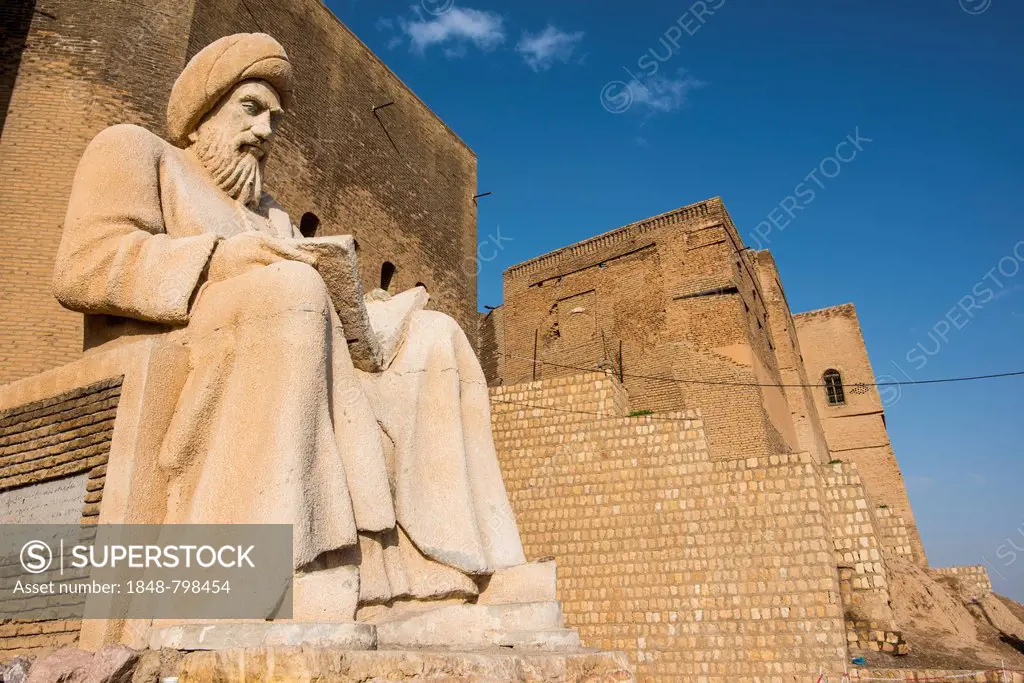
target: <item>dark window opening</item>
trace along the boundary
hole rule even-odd
[[[845,404],[845,397],[843,385],[840,373],[837,370],[829,369],[823,375],[827,399],[829,405],[837,406]]]
[[[393,277],[396,271],[396,267],[391,261],[387,261],[382,264],[380,274],[380,288],[386,291],[390,291]]]
[[[305,212],[302,216],[300,221],[299,230],[303,237],[310,238],[315,236],[320,224],[320,220],[318,216],[311,212]]]

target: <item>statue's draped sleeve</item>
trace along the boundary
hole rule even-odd
[[[160,188],[163,141],[142,128],[121,124],[104,130],[88,145],[76,172],[55,268],[54,293],[63,306],[85,313],[113,315],[179,326],[188,322],[190,300],[199,283],[218,237],[211,234],[172,238],[165,233]]]

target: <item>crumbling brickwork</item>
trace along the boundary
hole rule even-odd
[[[109,0],[17,0],[0,11],[13,39],[4,41],[2,83],[13,83],[0,140],[0,215],[5,216],[0,241],[0,383],[34,374],[78,357],[82,347],[82,316],[62,310],[49,291],[53,264],[74,171],[87,142],[103,128],[116,123],[138,123],[162,135],[167,98],[174,80],[190,56],[214,39],[233,32],[265,30],[280,40],[295,63],[297,103],[284,119],[268,167],[267,190],[285,206],[297,224],[307,211],[319,218],[319,234],[353,234],[358,238],[364,287],[378,287],[383,263],[394,264],[393,291],[423,282],[431,293],[433,307],[453,315],[474,339],[476,332],[476,204],[476,159],[474,154],[318,0],[294,0],[245,6],[238,0],[144,0],[128,3]]]
[[[962,586],[968,590],[975,599],[980,599],[992,593],[992,585],[987,569],[984,565],[973,565],[969,566],[963,566],[936,568],[928,569],[934,576],[950,576],[959,580]]]

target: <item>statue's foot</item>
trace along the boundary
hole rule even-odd
[[[552,559],[545,559],[498,570],[493,574],[478,581],[479,593],[477,604],[489,604],[530,603],[556,600],[556,562]]]

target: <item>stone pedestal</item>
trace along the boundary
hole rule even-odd
[[[219,650],[189,653],[178,664],[176,674],[181,682],[221,680],[244,681],[314,681],[337,683],[377,680],[400,681],[559,681],[572,682],[595,681],[610,682],[635,680],[626,655],[619,652],[582,651],[573,653],[519,652],[499,649],[475,652],[387,650],[371,651],[346,651],[334,649],[302,647]]]
[[[376,623],[354,622],[319,623],[315,622],[193,622],[154,627],[149,633],[148,646],[151,650],[168,649],[189,651],[298,646],[355,650],[404,650],[408,649],[481,650],[498,647],[532,651],[573,652],[582,649],[577,631],[565,628],[560,605],[556,600],[498,605],[454,604],[429,610],[400,613],[381,613]]]
[[[376,648],[376,630],[372,625],[352,622],[348,623],[256,623],[223,621],[225,622],[192,623],[152,629],[149,639],[149,646],[151,650],[168,649],[192,651],[244,648],[303,646],[357,650],[367,650]]]

